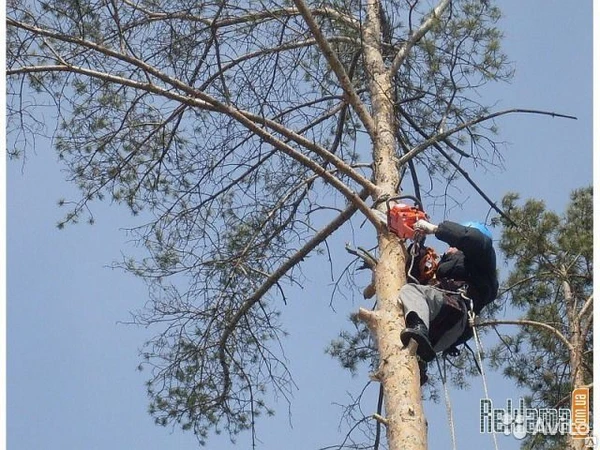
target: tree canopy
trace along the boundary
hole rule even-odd
[[[498,367],[502,367],[504,375],[514,380],[518,386],[528,390],[527,404],[535,409],[569,407],[572,389],[589,385],[592,380],[593,342],[593,223],[592,186],[573,191],[566,213],[560,215],[547,209],[543,201],[530,199],[519,205],[517,194],[507,194],[503,201],[503,207],[520,226],[505,226],[499,246],[512,266],[503,288],[510,305],[523,313],[521,320],[504,322],[519,325],[518,333],[502,335],[502,341],[491,354],[492,361]],[[529,448],[535,443],[535,448],[560,449],[566,446],[567,436],[546,437],[537,434],[524,440],[524,447]]]
[[[303,260],[360,211],[372,224],[379,237],[381,272],[400,281],[401,255],[398,242],[385,234],[371,210],[372,203],[407,188],[422,196],[438,196],[458,172],[474,184],[458,163],[466,158],[477,164],[497,164],[500,159],[492,118],[510,111],[495,111],[475,100],[477,90],[487,82],[509,79],[513,71],[501,49],[500,10],[490,2],[443,0],[434,5],[427,1],[327,1],[316,4],[295,1],[128,1],[98,0],[12,1],[7,8],[8,122],[12,155],[18,155],[34,146],[36,134],[49,134],[71,180],[80,188],[81,197],[62,201],[68,210],[60,226],[86,219],[93,222],[93,201],[103,200],[124,204],[143,221],[132,233],[148,253],[143,260],[126,259],[122,266],[148,281],[151,301],[136,319],[143,324],[162,324],[161,332],[146,346],[145,359],[153,371],[148,384],[152,414],[160,425],[175,423],[193,431],[203,443],[210,430],[227,430],[232,436],[254,426],[258,414],[271,414],[267,391],[289,392],[290,380],[281,345],[280,304],[288,287],[301,273]],[[380,278],[378,296],[392,305],[398,282],[385,284]]]

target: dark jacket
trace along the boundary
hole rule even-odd
[[[495,300],[498,293],[498,283],[496,269],[496,256],[491,239],[475,228],[463,226],[454,222],[445,221],[439,224],[435,237],[460,251],[450,254],[444,254],[439,263],[436,273],[437,280],[450,279],[464,281],[469,285],[468,295],[473,301],[475,314],[479,314],[483,307]]]

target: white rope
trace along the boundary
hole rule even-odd
[[[413,242],[413,243],[410,249],[410,253],[411,259],[407,274],[409,278],[411,278],[416,284],[420,284],[420,281],[411,274],[413,270],[416,257],[418,254],[418,250],[416,242]]]
[[[446,381],[446,376],[445,369],[443,373],[440,364],[439,359],[436,354],[436,361],[438,369],[444,390],[444,394],[447,414],[450,427],[451,436],[452,444],[452,449],[457,450],[456,435],[455,430],[453,413]]]
[[[469,324],[472,328],[475,342],[476,346],[476,356],[480,371],[481,372],[486,399],[490,399],[482,359],[483,347],[477,331],[477,328],[475,322],[475,314],[472,307],[472,302],[471,307],[468,312],[469,320]],[[492,436],[494,443],[495,450],[498,450],[498,444],[496,435],[495,430],[492,429]]]

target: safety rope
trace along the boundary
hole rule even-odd
[[[483,382],[484,390],[486,398],[488,399],[490,398],[485,374],[483,364],[482,358],[483,350],[483,346],[478,334],[476,325],[475,320],[475,314],[473,308],[473,303],[471,299],[468,299],[469,305],[469,309],[468,313],[469,323],[473,331],[473,336],[475,341],[476,347],[476,356]],[[495,450],[498,450],[498,444],[496,434],[494,430],[492,430],[492,436],[494,443]]]
[[[456,436],[454,422],[453,412],[448,389],[446,381],[447,381],[445,362],[444,363],[444,368],[443,372],[437,354],[436,356],[436,361],[440,375],[444,391],[444,395],[446,407],[446,410],[450,428],[452,444],[452,449],[457,450]]]
[[[413,243],[410,248],[410,254],[411,258],[410,263],[407,274],[409,278],[411,278],[416,284],[420,284],[420,281],[412,275],[412,273],[417,255],[418,255],[419,251],[417,242],[413,242]]]

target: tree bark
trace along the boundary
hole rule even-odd
[[[359,316],[366,322],[376,339],[380,362],[376,378],[382,383],[385,402],[385,421],[389,450],[415,450],[427,448],[425,419],[422,406],[418,365],[413,351],[401,348],[400,333],[404,326],[403,314],[398,302],[399,289],[406,283],[404,250],[402,242],[394,235],[384,230],[378,234],[379,259],[374,276],[377,299],[376,311],[361,310]],[[397,165],[394,108],[394,97],[391,75],[383,60],[381,50],[380,8],[377,0],[368,0],[366,21],[364,29],[364,49],[366,66],[370,76],[370,89],[373,119],[375,130],[373,140],[374,178],[380,194],[394,195],[399,185],[399,173]]]
[[[583,355],[584,343],[582,339],[581,324],[576,299],[573,295],[569,282],[565,279],[563,283],[564,296],[567,307],[567,311],[571,337],[570,360],[571,376],[572,390],[585,385],[583,361]],[[582,450],[586,448],[584,439],[575,439],[571,434],[568,437],[569,448],[572,450]],[[569,275],[564,267],[563,268],[565,278]]]

